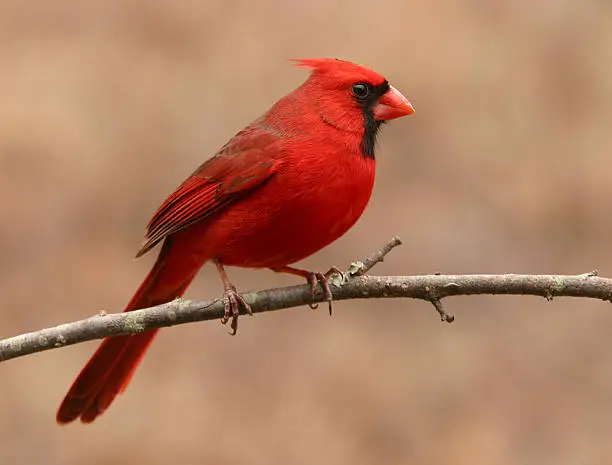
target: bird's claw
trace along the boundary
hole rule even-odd
[[[314,272],[310,273],[307,278],[308,284],[310,285],[313,302],[315,298],[317,290],[317,284],[320,284],[323,290],[325,299],[328,303],[330,317],[332,314],[332,304],[333,296],[327,279],[334,274],[342,273],[343,272],[336,267],[331,267],[326,273]],[[311,309],[317,309],[319,304],[312,302],[308,304]]]
[[[238,327],[238,319],[240,312],[240,305],[251,317],[253,314],[251,307],[236,290],[235,287],[232,286],[225,289],[223,298],[224,302],[224,315],[221,319],[221,324],[227,324],[231,317],[230,331],[229,335],[236,335]]]

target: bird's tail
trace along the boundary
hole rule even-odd
[[[68,423],[80,417],[82,422],[89,423],[106,410],[118,394],[124,391],[158,330],[153,330],[132,336],[119,336],[106,338],[82,370],[67,393],[58,410],[56,418],[58,423],[63,424]],[[183,295],[204,261],[186,259],[172,245],[172,238],[167,238],[155,264],[127,306],[125,312],[153,306],[168,302]]]

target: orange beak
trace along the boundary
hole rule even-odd
[[[415,112],[414,108],[408,100],[396,89],[392,86],[390,86],[388,91],[382,95],[372,110],[374,115],[375,120],[381,121],[394,119],[400,117],[412,114]]]

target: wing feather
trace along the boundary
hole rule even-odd
[[[215,156],[202,165],[166,199],[154,215],[148,225],[144,244],[136,256],[142,256],[164,238],[217,213],[247,193],[253,191],[273,175],[279,164],[282,139],[267,132],[257,134],[248,128],[236,136]]]

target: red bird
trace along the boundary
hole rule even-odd
[[[297,59],[297,65],[313,69],[310,77],[298,88],[277,102],[263,115],[237,134],[212,158],[202,164],[159,208],[148,225],[145,244],[136,256],[141,256],[163,240],[161,250],[154,266],[126,307],[125,312],[162,304],[181,296],[205,262],[213,261],[224,285],[225,315],[222,322],[232,319],[232,330],[235,334],[240,305],[250,314],[250,309],[231,283],[224,269],[225,265],[267,269],[306,277],[313,290],[321,283],[329,302],[332,296],[325,275],[288,266],[311,255],[340,237],[359,219],[371,196],[375,174],[374,145],[382,122],[414,113],[414,109],[405,97],[376,72],[349,62],[333,59]],[[79,418],[85,423],[91,422],[108,408],[117,395],[125,390],[158,330],[135,335],[106,338],[73,383],[57,412],[57,423],[64,424]]]

